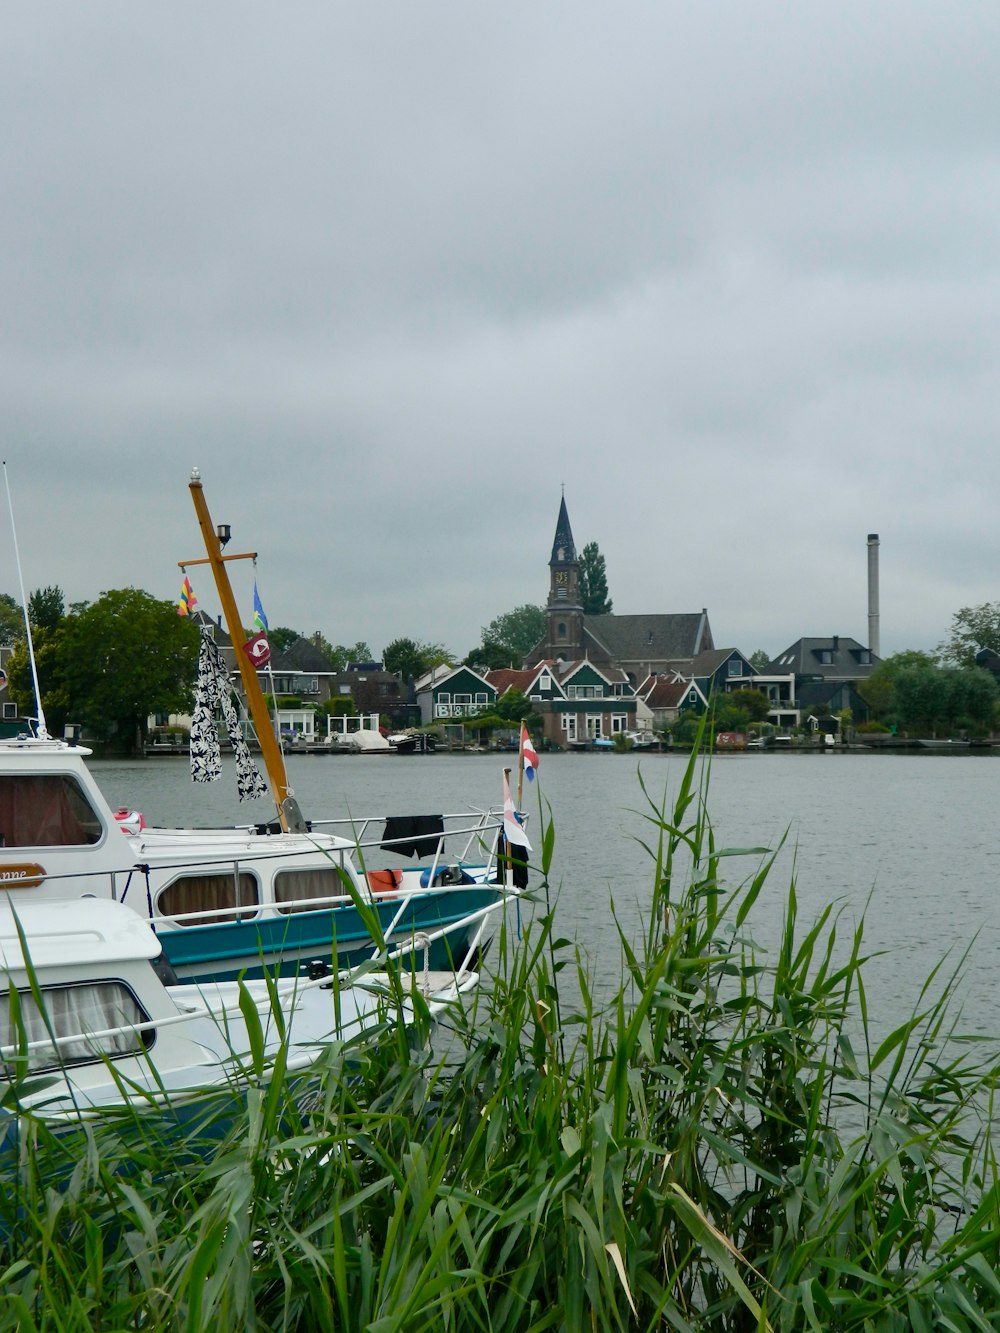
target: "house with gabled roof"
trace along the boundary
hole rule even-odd
[[[453,667],[440,665],[433,668],[414,682],[414,691],[422,726],[437,722],[460,722],[473,718],[496,700],[498,690],[485,677],[471,667],[464,665]]]
[[[869,676],[881,660],[869,649],[851,637],[834,635],[827,637],[803,637],[777,656],[757,676],[757,688],[764,690],[772,701],[772,714],[778,713],[790,725],[802,725],[810,716],[831,715],[849,706],[856,722],[868,720],[869,708],[855,687],[857,682]]]
[[[284,652],[272,654],[269,669],[275,694],[297,697],[308,703],[323,703],[330,697],[333,680],[337,672],[325,653],[310,640],[300,636]]]
[[[511,689],[518,689],[528,697],[534,710],[542,719],[543,734],[550,743],[561,748],[583,748],[597,741],[610,739],[635,728],[637,706],[633,688],[627,676],[620,668],[599,665],[584,659],[572,662],[545,661],[525,670],[499,669],[486,672],[489,682],[496,686],[500,696]]]
[[[626,673],[619,667],[598,664],[585,659],[577,662],[553,665],[564,698],[553,700],[545,729],[546,734],[553,743],[562,746],[585,746],[599,740],[607,740],[635,729],[637,705],[633,688]]]
[[[671,676],[663,675],[651,675],[641,682],[637,690],[637,721],[639,730],[662,732],[668,724],[676,720],[683,709],[692,709],[700,714],[707,710],[708,700],[698,683],[675,673]]]
[[[797,683],[805,681],[855,681],[869,676],[881,660],[868,648],[849,636],[834,635],[829,637],[802,637],[771,661],[762,674],[793,673]]]
[[[486,679],[496,688],[498,698],[511,689],[519,690],[535,706],[547,703],[560,694],[560,688],[553,664],[549,662],[543,662],[534,667],[524,669],[504,668],[490,669],[485,672]]]
[[[724,693],[754,688],[755,669],[749,659],[735,648],[725,649],[712,649],[698,655],[691,664],[690,679],[697,683],[703,695],[710,696],[713,692]]]

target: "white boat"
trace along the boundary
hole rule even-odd
[[[375,973],[312,980],[292,978],[277,981],[177,986],[163,981],[161,945],[150,927],[127,907],[112,902],[68,899],[57,906],[47,903],[0,904],[0,1069],[14,1088],[18,1107],[58,1123],[128,1104],[142,1110],[167,1105],[176,1110],[212,1091],[242,1097],[249,1086],[267,1081],[274,1056],[283,1047],[283,1066],[291,1076],[307,1074],[329,1042],[365,1039],[387,1023],[412,1021],[417,986],[432,1017],[475,987],[477,975],[409,976],[401,997],[391,998],[388,975]],[[0,1138],[13,1127],[13,1116],[0,1121]]]
[[[496,848],[503,813],[486,810],[458,814],[318,823],[301,832],[281,832],[266,824],[216,829],[147,828],[137,812],[114,814],[87,765],[88,750],[56,739],[0,739],[0,893],[19,905],[87,897],[123,902],[152,924],[179,979],[227,980],[280,967],[287,974],[306,968],[337,970],[383,956],[410,955],[418,968],[473,967],[496,924],[496,915],[514,888],[498,880]],[[399,866],[410,852],[419,859]]]

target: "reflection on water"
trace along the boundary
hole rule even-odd
[[[994,820],[1000,764],[985,755],[720,755],[712,761],[708,804],[719,847],[776,847],[787,830],[787,843],[750,920],[754,939],[764,948],[779,936],[790,881],[794,873],[801,923],[810,923],[830,900],[843,905],[843,934],[850,934],[864,911],[866,953],[886,951],[866,973],[870,1009],[881,1032],[903,1020],[916,1002],[922,982],[947,950],[956,957],[976,937],[962,992],[965,1030],[995,1034],[1000,1022],[993,982],[1000,959],[998,858]],[[551,807],[557,833],[553,886],[558,895],[559,933],[576,940],[594,962],[594,976],[612,988],[620,977],[620,956],[610,903],[632,939],[644,927],[651,897],[652,865],[640,842],[656,838],[637,776],[639,766],[651,796],[671,807],[685,763],[679,756],[543,755],[539,784],[526,784],[525,801],[534,834],[538,828],[538,792]],[[306,817],[453,812],[500,803],[502,760],[495,755],[291,757],[288,772]],[[239,806],[231,765],[217,785],[193,786],[185,759],[95,763],[94,771],[111,804],[141,808],[149,824],[251,823],[274,815],[266,801]],[[723,872],[733,884],[755,872],[759,857],[724,860]]]

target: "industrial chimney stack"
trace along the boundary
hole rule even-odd
[[[879,623],[879,537],[877,533],[869,533],[867,539],[868,561],[868,646],[873,656],[880,657]]]

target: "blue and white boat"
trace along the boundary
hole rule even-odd
[[[107,899],[124,903],[151,923],[179,980],[229,980],[279,969],[284,973],[334,971],[395,955],[420,968],[445,969],[473,965],[495,929],[501,908],[515,889],[498,879],[497,840],[502,824],[502,811],[310,824],[305,831],[283,832],[261,825],[216,829],[146,828],[140,816],[113,812],[86,763],[89,750],[58,739],[0,739],[0,894],[19,906],[39,902],[57,905],[72,899]]]

